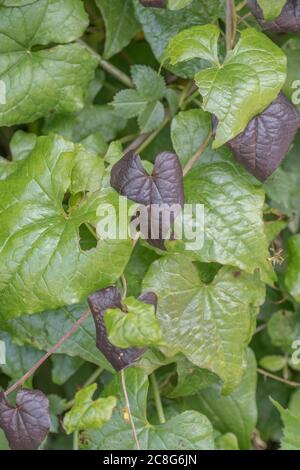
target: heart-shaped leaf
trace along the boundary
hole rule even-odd
[[[116,287],[112,286],[102,289],[92,294],[88,298],[88,302],[95,321],[96,331],[96,343],[98,348],[117,371],[124,369],[139,359],[139,358],[145,351],[145,349],[128,348],[119,348],[113,345],[108,338],[108,336],[104,320],[104,316],[107,309],[113,309],[117,308],[124,311],[124,305],[122,304],[120,292]],[[157,300],[155,294],[149,292],[143,295],[138,299],[148,304],[156,305]]]
[[[255,176],[261,181],[265,181],[277,168],[281,163],[286,155],[293,141],[300,126],[300,114],[297,109],[286,97],[283,93],[280,93],[277,99],[264,111],[250,121],[244,132],[240,134],[232,140],[228,142],[228,145],[233,152],[238,162],[244,166]]]
[[[12,450],[36,450],[44,440],[50,429],[49,400],[41,391],[23,389],[18,392],[16,399],[16,407],[13,407],[7,400],[3,392],[0,395],[0,426],[4,431]]]
[[[152,209],[154,205],[159,208],[161,207],[170,208],[175,204],[183,208],[184,202],[183,177],[181,164],[176,154],[165,152],[161,153],[156,157],[152,174],[150,176],[144,168],[141,161],[140,156],[133,152],[129,152],[118,162],[113,167],[111,173],[111,186],[119,193],[138,203],[148,207],[147,226],[151,228],[142,233],[148,239],[149,243],[162,249],[164,248],[164,240],[170,227],[166,224],[162,228],[161,215]],[[155,237],[151,236],[154,232]]]
[[[281,9],[283,2],[280,0],[278,8],[273,9],[273,13],[275,10],[275,20],[271,21],[266,21],[270,19],[270,15],[274,17],[270,11],[269,17],[265,19],[263,10],[262,0],[258,4],[257,0],[248,0],[248,5],[251,11],[265,31],[276,32],[278,33],[285,32],[297,33],[300,34],[300,0],[287,0],[286,4]],[[263,3],[271,4],[270,0],[266,0],[268,1]],[[276,18],[276,13],[281,14]],[[267,6],[270,8],[270,5]]]

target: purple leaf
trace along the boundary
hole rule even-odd
[[[247,168],[248,171],[261,181],[265,181],[278,167],[286,156],[300,126],[300,114],[297,109],[287,98],[283,93],[280,93],[277,99],[262,113],[251,120],[244,132],[240,134],[235,138],[227,143],[233,152],[237,161]],[[217,118],[213,117],[213,128],[216,128]]]
[[[275,20],[271,21],[265,21],[264,18],[263,12],[258,3],[257,0],[248,0],[248,4],[249,8],[258,21],[262,27],[264,31],[277,32],[279,33],[284,32],[291,32],[295,33],[300,34],[300,0],[288,0],[283,9],[280,15]]]
[[[13,407],[7,400],[3,392],[0,393],[0,426],[4,431],[10,446],[11,450],[36,450],[44,440],[50,429],[49,400],[41,391],[35,390],[22,389],[18,393],[16,399],[16,407]]]
[[[161,8],[165,8],[166,6],[166,0],[139,0],[142,5],[146,7]]]
[[[120,292],[116,287],[112,286],[95,292],[88,297],[89,306],[94,318],[96,329],[96,344],[98,348],[117,371],[119,371],[129,366],[138,360],[145,351],[145,349],[131,348],[127,348],[125,349],[116,347],[109,341],[104,321],[104,317],[105,311],[109,308],[118,308],[125,312],[124,304],[122,305]],[[144,302],[152,304],[156,309],[157,299],[156,294],[148,292],[141,295],[138,299]]]
[[[111,186],[119,193],[138,203],[148,207],[148,228],[147,233],[143,233],[151,244],[164,250],[164,240],[170,226],[166,226],[162,229],[161,215],[157,214],[154,209],[153,204],[157,207],[165,207],[165,211],[173,205],[177,205],[182,208],[184,204],[184,194],[182,168],[177,155],[169,152],[165,152],[161,153],[156,157],[152,175],[149,175],[144,168],[141,161],[140,156],[133,152],[129,152],[113,166],[111,173]],[[154,237],[151,233],[151,226],[153,232],[158,235]],[[170,216],[170,223],[174,220]]]

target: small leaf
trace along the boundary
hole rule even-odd
[[[160,345],[162,341],[161,331],[155,315],[155,306],[152,304],[146,304],[131,297],[123,301],[126,305],[126,312],[124,312],[120,309],[107,309],[104,317],[105,325],[109,340],[111,343],[120,348],[137,347],[139,348],[154,345]]]
[[[140,114],[138,119],[138,123],[140,128],[142,132],[146,133],[156,129],[162,122],[164,118],[165,113],[164,108],[161,102],[158,101],[154,102],[150,102]]]
[[[300,450],[300,436],[299,432],[300,426],[300,416],[295,415],[288,409],[284,409],[279,403],[272,399],[271,398],[272,404],[276,407],[280,414],[284,425],[284,434],[283,438],[281,442],[281,450]]]
[[[265,31],[281,33],[288,32],[299,34],[300,28],[300,4],[299,0],[286,0],[288,1],[280,0],[248,0],[248,5],[251,11]]]
[[[12,450],[36,450],[44,440],[50,429],[49,400],[41,391],[23,389],[18,392],[16,399],[16,408],[9,404],[3,392],[0,393],[0,426],[4,431]]]
[[[168,226],[162,227],[159,216],[151,210],[151,205],[156,205],[161,207],[164,204],[170,207],[175,204],[179,205],[183,208],[184,200],[182,169],[178,157],[174,153],[164,152],[156,156],[152,175],[148,174],[142,165],[140,157],[133,152],[129,152],[118,162],[113,167],[111,173],[111,185],[116,191],[134,201],[145,206],[150,206],[148,210],[148,219],[147,228],[150,227],[150,233],[148,232],[143,234],[151,244],[162,249],[164,248],[164,240],[170,227]],[[154,238],[153,233],[156,235]]]
[[[284,356],[276,355],[268,355],[270,356],[265,356],[261,358],[259,362],[260,366],[269,371],[273,372],[277,372],[281,370],[285,367],[286,363],[286,360]]]
[[[124,118],[128,119],[139,115],[145,108],[147,106],[148,100],[135,90],[131,90],[122,90],[118,92],[115,96],[112,104],[115,110]]]
[[[135,362],[145,351],[145,349],[138,349],[130,348],[122,349],[115,346],[109,341],[104,320],[104,316],[107,309],[112,309],[117,308],[121,310],[123,309],[120,292],[116,287],[112,286],[98,291],[92,294],[88,298],[88,302],[95,321],[96,331],[96,342],[97,346],[107,359],[117,371],[121,370]],[[153,303],[153,296],[140,297],[140,299],[146,303]]]
[[[139,94],[143,97],[147,99],[147,101],[153,101],[160,100],[164,95],[166,91],[166,87],[164,78],[158,73],[149,66],[141,65],[135,65],[131,67],[131,74],[133,82]]]
[[[300,127],[300,114],[297,109],[286,97],[283,93],[280,93],[277,99],[266,109],[262,113],[251,120],[245,130],[232,140],[228,141],[228,145],[233,152],[238,162],[244,166],[255,176],[261,181],[265,181],[277,168],[281,163],[286,155]]]
[[[70,411],[65,415],[63,424],[67,434],[77,431],[91,429],[99,429],[111,419],[112,413],[117,403],[115,396],[111,396],[104,398],[100,398],[94,401],[92,398],[97,388],[97,384],[93,384],[82,389],[75,394],[75,402]]]

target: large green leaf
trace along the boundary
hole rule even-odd
[[[232,432],[237,436],[240,448],[246,450],[251,448],[251,435],[255,428],[257,419],[256,394],[257,377],[255,356],[249,348],[247,356],[247,367],[240,383],[230,395],[226,396],[221,396],[218,384],[201,391],[194,397],[185,401],[186,406],[191,407],[204,414],[210,419],[215,429],[222,433]]]
[[[106,32],[106,37],[104,53],[104,58],[109,58],[117,53],[127,46],[130,41],[141,28],[135,17],[133,3],[132,5],[132,0],[96,0],[96,4],[100,9],[105,22]]]
[[[296,235],[289,238],[288,243],[288,265],[285,277],[285,283],[291,295],[300,303],[300,235]]]
[[[74,112],[83,106],[84,91],[92,77],[98,61],[82,46],[78,44],[67,44],[81,36],[88,23],[88,18],[81,1],[77,0],[38,0],[19,7],[0,6],[0,79],[6,84],[6,104],[1,105],[0,116],[0,125],[10,125],[32,121],[54,110],[62,112]],[[49,45],[49,48],[40,47]]]
[[[132,414],[140,445],[142,450],[210,450],[214,448],[213,437],[213,430],[211,424],[205,416],[195,411],[187,411],[172,418],[164,424],[158,425],[154,425],[149,422],[147,418],[147,399],[149,382],[146,375],[140,369],[127,369],[125,377]],[[112,384],[106,389],[105,396],[114,395],[118,397],[118,402],[120,405],[114,412],[111,420],[99,431],[87,431],[86,436],[87,442],[86,447],[93,450],[131,450],[136,448],[129,422],[122,391],[120,377],[118,376]]]
[[[192,3],[182,10],[172,11],[168,9],[160,9],[146,8],[141,5],[138,0],[134,0],[137,16],[142,25],[146,40],[148,41],[158,61],[162,60],[168,43],[177,33],[192,26],[199,25],[204,25],[211,22],[212,23],[219,18],[223,18],[224,14],[224,5],[223,0],[211,0],[208,2],[204,0],[193,0]],[[197,60],[187,64],[181,64],[175,67],[168,67],[180,76],[192,78],[198,70],[208,63],[202,60]]]
[[[300,450],[300,417],[293,414],[289,409],[285,409],[276,401],[272,400],[272,402],[279,412],[281,416],[282,420],[284,424],[284,434],[283,438],[281,442],[281,450]]]
[[[218,62],[217,48],[218,34],[218,29],[212,25],[194,27],[180,33],[169,43],[164,59],[170,59],[172,65],[197,57],[207,60],[212,63],[213,67],[198,72],[195,76],[195,80],[203,99],[203,109],[212,113],[217,116],[219,121],[214,142],[212,148],[217,148],[244,131],[250,119],[260,113],[276,98],[286,79],[286,57],[280,48],[271,41],[268,37],[252,28],[242,31],[240,39],[233,51],[228,51],[222,66]]]
[[[79,302],[85,299],[89,293],[114,282],[122,273],[131,253],[131,244],[129,240],[102,240],[98,242],[97,247],[88,251],[82,251],[79,242],[79,228],[82,224],[89,223],[96,225],[100,218],[97,214],[97,208],[103,204],[109,203],[118,208],[118,196],[111,190],[92,193],[83,199],[78,206],[65,211],[62,204],[65,194],[70,187],[72,174],[77,154],[74,144],[69,143],[57,136],[51,135],[47,137],[41,137],[31,154],[17,167],[16,171],[5,180],[0,182],[1,199],[0,204],[1,223],[0,234],[0,262],[3,267],[0,274],[0,291],[1,295],[0,306],[1,316],[8,318],[26,313],[33,313]]]
[[[116,398],[112,396],[98,399],[93,401],[92,398],[97,388],[96,383],[82,389],[75,394],[75,402],[71,409],[64,417],[64,427],[67,433],[69,434],[77,430],[94,429],[100,429],[104,424],[110,420],[113,410],[117,403]]]
[[[222,267],[210,284],[204,284],[200,279],[197,269],[189,259],[183,255],[172,255],[163,258],[153,263],[144,280],[144,290],[153,290],[158,295],[158,317],[163,333],[163,338],[168,345],[168,350],[173,355],[177,352],[181,352],[187,356],[190,361],[201,368],[210,370],[219,376],[224,382],[224,392],[229,393],[241,380],[246,363],[246,349],[253,330],[253,318],[264,298],[264,288],[258,277],[239,272],[230,267]]]
[[[273,277],[271,264],[267,260],[269,256],[268,245],[264,230],[263,215],[264,193],[260,185],[253,184],[253,180],[248,178],[244,170],[238,165],[227,162],[210,164],[198,166],[185,177],[185,190],[186,204],[204,204],[204,245],[193,249],[193,253],[200,261],[221,263],[236,266],[248,272],[253,272],[259,268],[264,279],[268,281]]]

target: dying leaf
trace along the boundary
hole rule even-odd
[[[228,145],[233,152],[238,162],[242,164],[248,170],[261,181],[265,181],[278,167],[286,156],[300,126],[300,114],[297,109],[286,97],[283,93],[280,93],[277,99],[264,111],[250,121],[244,132],[240,134],[232,140],[228,142]]]
[[[12,450],[36,450],[44,440],[50,429],[49,400],[41,391],[35,390],[22,389],[18,393],[16,399],[16,407],[12,406],[7,400],[3,392],[0,393],[0,426],[4,431]]]
[[[104,355],[117,371],[121,370],[135,362],[145,351],[145,349],[127,348],[119,348],[115,346],[109,341],[104,320],[104,316],[107,309],[119,308],[120,310],[124,310],[119,290],[115,286],[111,286],[104,289],[102,289],[90,295],[88,301],[90,308],[94,318],[96,329],[96,342],[97,346]],[[150,304],[156,305],[156,295],[149,292],[141,296],[140,300]]]
[[[262,9],[258,4],[257,0],[248,0],[248,4],[249,8],[258,21],[262,27],[264,31],[267,31],[281,33],[287,32],[300,34],[300,0],[288,0],[285,5],[284,5],[280,14],[277,18],[272,21],[266,21],[264,18],[264,14]],[[278,2],[281,4],[283,2]]]
[[[113,166],[111,174],[111,185],[116,191],[134,201],[145,206],[155,205],[159,207],[163,205],[170,207],[175,204],[179,205],[183,208],[184,200],[182,169],[177,155],[169,152],[165,152],[161,153],[156,157],[152,174],[150,176],[144,168],[141,161],[140,156],[133,152],[129,152],[118,162]],[[164,248],[164,241],[170,226],[162,226],[161,215],[148,208],[148,226],[152,228],[146,232],[142,234],[148,238],[149,243],[162,249]]]

